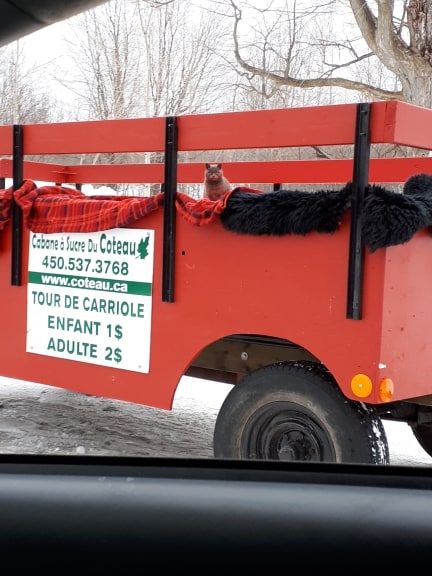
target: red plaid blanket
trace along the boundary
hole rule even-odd
[[[25,180],[20,188],[14,191],[10,188],[5,190],[0,190],[0,230],[11,217],[12,197],[22,209],[24,224],[27,228],[36,233],[90,232],[120,227],[126,227],[164,205],[164,193],[149,197],[107,196],[88,196],[75,189],[59,186],[45,186],[38,188],[32,180]],[[206,198],[196,200],[183,193],[176,193],[176,210],[191,224],[201,226],[209,223],[222,213],[233,190],[224,195],[219,201],[212,201]],[[259,190],[241,187],[234,190],[259,193]]]

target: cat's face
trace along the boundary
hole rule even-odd
[[[221,174],[222,164],[210,164],[206,163],[206,169],[205,173],[208,179],[215,179],[220,178]]]

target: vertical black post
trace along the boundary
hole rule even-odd
[[[22,282],[22,213],[21,209],[13,198],[12,205],[12,247],[11,270],[11,284],[15,286],[20,286]],[[13,125],[13,190],[20,188],[23,182],[23,129],[22,125]]]
[[[273,191],[279,191],[281,188],[281,184],[279,183],[274,183],[273,186]]]
[[[6,186],[6,178],[4,177],[0,177],[0,189],[4,190]]]
[[[347,308],[347,318],[358,320],[362,318],[363,273],[364,263],[364,248],[362,240],[362,227],[364,194],[368,184],[370,151],[370,103],[359,103],[357,107],[357,111],[354,153],[354,160],[351,203],[350,241],[349,252]]]
[[[175,204],[177,185],[177,161],[178,149],[177,126],[176,117],[166,117],[166,124],[165,154],[164,175],[164,220],[163,243],[163,267],[162,290],[162,301],[167,302],[174,302],[175,260],[175,245],[176,217]]]

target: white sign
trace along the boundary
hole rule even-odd
[[[30,233],[27,308],[27,352],[145,373],[149,373],[150,355],[153,270],[154,264],[154,230],[118,228],[95,233],[45,234]]]

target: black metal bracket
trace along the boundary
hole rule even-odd
[[[176,212],[175,205],[177,186],[177,169],[178,143],[177,124],[176,117],[171,116],[166,118],[165,151],[164,176],[164,226],[163,231],[162,298],[162,302],[174,302],[175,264]]]
[[[347,318],[358,320],[362,319],[363,281],[364,259],[364,247],[362,239],[362,225],[364,198],[369,176],[370,144],[370,119],[371,107],[370,103],[359,103],[357,107],[354,150],[354,159],[351,202],[350,240],[349,249],[347,307]]]
[[[11,284],[19,287],[22,283],[22,231],[23,225],[22,210],[13,198],[12,203],[12,244],[11,267]],[[23,149],[23,125],[13,125],[13,132],[13,188],[14,191],[21,187],[23,182],[23,160],[24,156]]]

